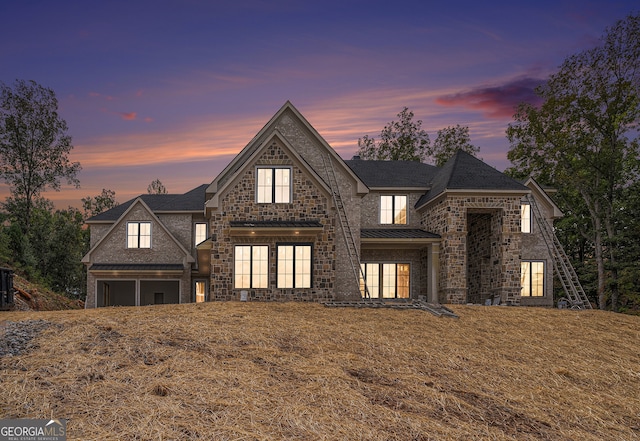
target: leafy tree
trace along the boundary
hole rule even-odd
[[[58,103],[54,92],[32,81],[17,80],[12,88],[0,83],[0,175],[9,186],[11,193],[11,206],[17,219],[24,231],[29,230],[34,202],[47,188],[59,191],[61,179],[66,179],[68,184],[80,185],[76,176],[81,168],[79,162],[71,162],[68,157],[72,147],[71,138],[67,133],[67,123],[58,115]]]
[[[168,193],[166,188],[159,179],[155,179],[155,180],[151,182],[147,189],[148,194],[166,194]]]
[[[430,142],[427,132],[421,128],[422,120],[413,121],[414,113],[405,107],[398,115],[399,120],[388,123],[382,130],[380,134],[380,141],[376,143],[375,139],[366,135],[358,140],[359,149],[358,154],[364,159],[391,160],[426,161],[430,154],[429,146]]]
[[[519,105],[514,122],[508,126],[507,133],[511,146],[508,156],[518,173],[531,175],[560,189],[560,199],[564,206],[579,212],[586,210],[589,214],[589,226],[584,233],[593,244],[593,252],[598,274],[597,293],[600,308],[605,308],[608,292],[613,310],[617,310],[619,291],[618,271],[620,254],[615,244],[619,234],[619,205],[626,188],[638,179],[638,150],[637,129],[640,118],[640,15],[631,15],[607,30],[599,46],[568,57],[557,72],[536,91],[544,99],[540,109],[528,104]]]
[[[117,206],[118,204],[115,198],[115,191],[103,188],[101,194],[94,197],[88,196],[81,199],[82,203],[85,220],[91,217],[101,213]]]
[[[435,166],[441,166],[454,155],[457,150],[462,150],[476,157],[480,149],[471,143],[469,133],[469,127],[457,125],[454,127],[452,126],[439,130],[432,149],[431,154],[435,161]]]

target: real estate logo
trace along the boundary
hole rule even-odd
[[[0,419],[0,441],[66,441],[66,420],[62,419],[22,419],[4,420]]]

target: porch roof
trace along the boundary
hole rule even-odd
[[[323,225],[318,220],[302,221],[291,220],[291,221],[272,220],[270,221],[230,221],[230,234],[233,236],[246,236],[253,237],[262,236],[283,235],[302,236],[314,235],[323,230]]]
[[[378,229],[361,229],[361,239],[439,239],[440,235],[419,229],[406,229],[408,228],[398,229],[380,228]]]
[[[126,271],[130,272],[153,271],[176,271],[183,272],[185,267],[181,264],[146,264],[92,264],[88,271]]]

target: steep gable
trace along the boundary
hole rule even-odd
[[[93,261],[93,255],[99,253],[99,250],[107,248],[107,244],[111,241],[118,241],[118,243],[113,243],[113,249],[112,256],[105,261],[101,261],[101,263],[137,263],[138,257],[127,257],[125,251],[126,223],[133,220],[138,221],[148,221],[152,222],[152,234],[155,238],[155,243],[161,243],[163,250],[159,250],[160,246],[157,246],[149,251],[143,251],[150,254],[145,259],[146,263],[151,263],[157,251],[164,252],[169,249],[184,264],[196,262],[195,260],[168,229],[163,224],[144,201],[141,196],[133,201],[106,233],[89,251],[82,259],[82,262],[87,264]],[[166,240],[158,241],[159,237]],[[136,252],[141,253],[138,249]]]
[[[291,103],[287,101],[280,109],[242,150],[212,182],[206,190],[206,199],[208,200],[220,190],[230,180],[234,179],[245,168],[246,164],[256,157],[256,152],[263,149],[276,134],[302,162],[306,163],[306,167],[319,177],[317,170],[323,169],[323,165],[320,154],[330,158],[337,168],[350,178],[357,188],[357,192],[363,194],[368,192],[367,187],[352,170],[348,167],[342,159]]]

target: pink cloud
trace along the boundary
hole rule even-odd
[[[119,112],[118,114],[120,115],[123,120],[132,121],[136,119],[137,118],[137,114],[136,112],[132,112],[126,113]]]
[[[487,118],[499,118],[512,117],[518,104],[525,102],[535,105],[539,105],[542,101],[535,93],[535,88],[544,82],[544,80],[527,77],[526,78],[516,79],[501,85],[488,87],[481,87],[467,91],[441,96],[436,98],[435,102],[440,105],[448,107],[457,106],[475,110],[481,110]]]
[[[149,123],[154,121],[153,118],[149,117],[145,117],[144,119],[144,123],[145,122]]]
[[[101,98],[107,101],[113,101],[114,99],[114,97],[108,95],[104,95],[100,93],[96,92],[89,92],[88,95],[93,98]]]

